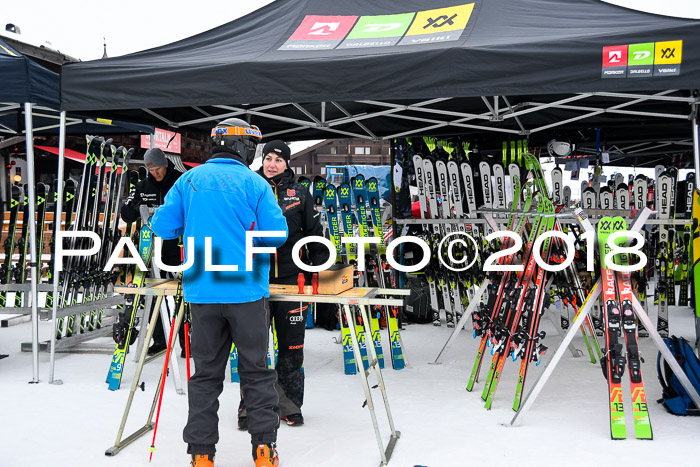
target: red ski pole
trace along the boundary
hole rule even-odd
[[[173,338],[173,333],[175,325],[175,315],[172,319],[171,329],[169,333],[168,344],[165,359],[163,370],[161,377],[159,398],[154,429],[154,433],[152,443],[150,450],[149,463],[152,459],[153,453],[155,450],[155,445],[154,445],[156,436],[159,418],[163,395],[169,360],[172,348]],[[159,312],[159,310],[154,310],[154,312]]]
[[[185,350],[186,364],[187,382],[190,378],[190,345],[189,328],[188,323],[186,320],[184,326],[185,332]]]

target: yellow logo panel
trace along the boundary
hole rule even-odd
[[[655,44],[655,55],[654,64],[658,65],[661,64],[680,64],[682,59],[682,40],[675,41],[657,42]]]
[[[462,30],[466,27],[475,4],[473,3],[458,6],[429,10],[418,12],[406,36],[421,35],[434,33],[438,33]]]

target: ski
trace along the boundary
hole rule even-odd
[[[643,360],[640,355],[637,338],[637,331],[636,318],[633,308],[633,292],[630,271],[616,271],[622,318],[622,327],[626,343],[627,365],[630,381],[635,435],[637,439],[653,439],[652,431],[646,399],[646,395],[641,370],[641,364]],[[629,266],[630,261],[627,253],[620,253],[619,262],[621,266]],[[621,217],[614,217],[613,224],[622,226],[622,230],[627,230],[626,220]],[[621,246],[627,246],[625,241]]]
[[[438,158],[435,162],[435,166],[440,194],[441,204],[438,210],[438,218],[447,219],[451,218],[449,197],[448,178],[448,173],[445,161]],[[452,305],[452,300],[450,294],[450,284],[444,273],[438,277],[438,284],[442,292],[443,306],[445,311],[446,321],[446,325],[451,328],[455,326],[455,311]],[[453,224],[446,223],[440,228],[442,236],[449,235],[452,231]],[[454,292],[455,288],[453,285],[452,289]]]
[[[493,357],[491,367],[491,377],[487,376],[487,380],[482,398],[486,401],[485,407],[490,410],[505,361],[512,347],[511,343],[512,337],[516,332],[522,312],[526,312],[530,316],[538,313],[543,295],[545,291],[546,271],[540,266],[535,276],[536,261],[534,251],[528,259],[525,270],[517,274],[517,284],[512,295],[513,300],[506,303],[506,307],[500,315],[499,331],[494,334],[494,345],[492,349]],[[541,218],[538,228],[533,227],[527,244],[532,246],[539,236],[552,229],[554,225],[554,218],[550,217],[545,220]],[[552,204],[547,198],[539,199],[540,205],[544,204],[543,213],[553,214],[554,210]],[[550,240],[546,239],[542,247],[543,252],[542,257],[546,264],[549,259],[549,248]]]
[[[132,305],[127,312],[120,312],[117,321],[114,325],[113,336],[117,343],[107,377],[108,390],[118,390],[120,386],[127,351],[130,345],[134,343],[137,335],[135,331],[136,321],[136,316],[140,300],[138,295],[135,294]],[[139,249],[140,257],[144,264],[148,267],[150,263],[153,247],[153,233],[148,224],[141,227]],[[147,272],[137,268],[131,286],[136,287],[141,287],[145,284]],[[158,309],[153,311],[158,314]]]
[[[669,295],[670,288],[673,287],[673,282],[669,281],[669,276],[672,278],[668,271],[673,270],[670,249],[671,244],[669,231],[667,225],[662,223],[670,218],[671,200],[671,191],[672,177],[667,172],[663,172],[658,178],[659,187],[658,194],[659,203],[658,208],[659,214],[659,218],[662,222],[659,226],[659,246],[660,250],[657,259],[658,268],[657,281],[657,287],[659,295],[657,330],[663,338],[668,337],[669,333],[668,315]]]
[[[53,227],[52,226],[53,234],[50,241],[51,258],[48,264],[46,277],[49,283],[53,283],[53,272],[55,257],[55,244],[57,237],[57,232],[61,231],[62,220],[57,217],[58,201],[58,185],[63,181],[55,180],[54,201],[55,205]],[[66,232],[70,228],[73,211],[77,184],[73,179],[68,179],[64,184],[64,192],[63,211],[66,220],[65,227]],[[53,295],[53,291],[49,291],[46,296],[45,303],[45,307],[52,308],[54,299]],[[64,276],[60,273],[57,279],[59,284],[61,284]],[[62,328],[63,316],[59,321],[59,327]]]
[[[474,328],[474,338],[481,337],[477,355],[466,387],[467,391],[471,391],[478,378],[484,352],[491,337],[493,324],[500,309],[506,290],[512,290],[515,286],[515,274],[507,270],[501,274],[491,273],[489,289],[490,292],[488,302],[479,306],[472,315],[472,320]],[[514,227],[516,215],[512,213],[507,230],[513,230],[517,236],[522,236],[530,207],[532,199],[530,190],[526,190],[527,196],[524,209],[525,213],[521,215],[516,226]],[[500,265],[511,266],[515,260],[515,255],[510,255],[498,261]],[[513,245],[509,237],[503,241],[501,251],[507,250]],[[530,245],[528,244],[521,259],[524,263],[529,256]],[[538,203],[538,213],[542,212],[543,205]],[[535,217],[535,223],[539,223],[540,217]]]
[[[622,345],[619,341],[621,330],[622,318],[620,308],[617,300],[615,272],[609,268],[609,264],[604,258],[611,250],[608,239],[612,233],[624,229],[623,225],[610,217],[603,217],[599,222],[597,227],[601,266],[601,276],[605,333],[605,342],[604,357],[601,363],[608,385],[609,394],[610,430],[612,439],[626,439],[626,433],[622,393],[621,380],[625,367],[625,360],[622,354]]]
[[[8,284],[12,282],[13,270],[12,259],[17,244],[16,239],[16,231],[20,205],[22,204],[22,194],[20,188],[13,185],[11,189],[9,220],[7,236],[4,243],[5,257],[4,261],[0,269],[0,283],[4,284]],[[7,307],[7,291],[0,291],[0,307]]]
[[[438,223],[432,223],[429,228],[426,224],[424,228],[426,240],[431,249],[432,253],[431,261],[426,270],[426,279],[429,285],[431,297],[431,305],[433,321],[433,326],[441,326],[440,316],[443,311],[440,305],[437,293],[438,284],[435,270],[437,261],[436,250],[436,242],[440,235],[440,229]],[[433,163],[429,157],[425,159],[421,159],[423,163],[423,177],[426,200],[426,209],[424,218],[436,219],[438,216],[438,212],[436,196],[435,173]]]
[[[24,284],[27,274],[27,263],[29,252],[29,226],[30,222],[35,222],[35,219],[30,219],[29,212],[29,186],[25,183],[24,190],[24,195],[23,216],[21,233],[18,247],[20,255],[14,271],[15,284]],[[46,189],[44,184],[40,183],[35,188],[37,214],[41,209],[45,209]],[[15,308],[21,307],[22,303],[23,293],[19,290],[15,292],[14,305]]]
[[[337,202],[336,187],[332,184],[326,184],[323,190],[323,199],[326,210],[326,217],[328,221],[331,239],[336,249],[337,258],[336,259],[337,262],[342,262],[342,254],[341,247],[340,230],[337,212]]]
[[[343,183],[336,189],[340,205],[340,212],[343,229],[343,235],[347,237],[353,236],[353,226],[352,203],[351,189],[349,183]],[[354,244],[348,243],[345,245],[346,257],[349,265],[356,261],[355,248]]]

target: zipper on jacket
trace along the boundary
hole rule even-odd
[[[274,258],[274,278],[278,278],[278,253],[277,249],[275,249]],[[278,201],[277,188],[277,184],[273,183],[271,183],[276,200]]]

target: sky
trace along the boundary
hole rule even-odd
[[[185,13],[180,3],[160,0],[123,0],[118,4],[102,0],[90,2],[88,8],[82,0],[37,0],[11,1],[7,0],[0,10],[0,32],[10,22],[21,29],[21,40],[36,45],[47,44],[69,56],[85,61],[99,59],[103,56],[103,44],[106,40],[108,56],[113,57],[148,49],[180,40],[216,27],[243,16],[269,4],[273,0],[250,0],[225,3],[209,0],[198,0],[195,7],[189,6]],[[673,15],[700,19],[700,0],[602,0],[610,3],[659,14]],[[316,143],[318,141],[298,142],[292,149],[293,153]],[[455,0],[455,4],[461,2],[470,0]]]
[[[103,51],[103,36],[106,40],[108,56],[118,56],[162,45],[182,39],[226,23],[271,3],[271,0],[251,0],[223,3],[219,1],[201,0],[186,6],[186,12],[182,3],[159,0],[123,0],[119,2],[94,1],[88,3],[76,0],[36,0],[8,1],[3,4],[0,14],[2,30],[7,23],[13,23],[21,29],[22,40],[38,45],[49,42],[53,48],[73,57],[84,61],[102,58]],[[611,3],[660,14],[683,16],[700,19],[700,0],[604,0]],[[455,0],[455,4],[465,1],[469,0]]]
[[[106,38],[108,56],[117,56],[151,48],[180,40],[226,23],[267,5],[272,0],[253,0],[226,2],[203,0],[188,4],[158,0],[122,0],[118,2],[95,1],[91,2],[72,0],[25,0],[4,2],[0,14],[0,25],[4,31],[6,23],[12,23],[20,28],[22,40],[37,45],[49,42],[52,48],[84,61],[102,58],[103,51],[103,37]]]

